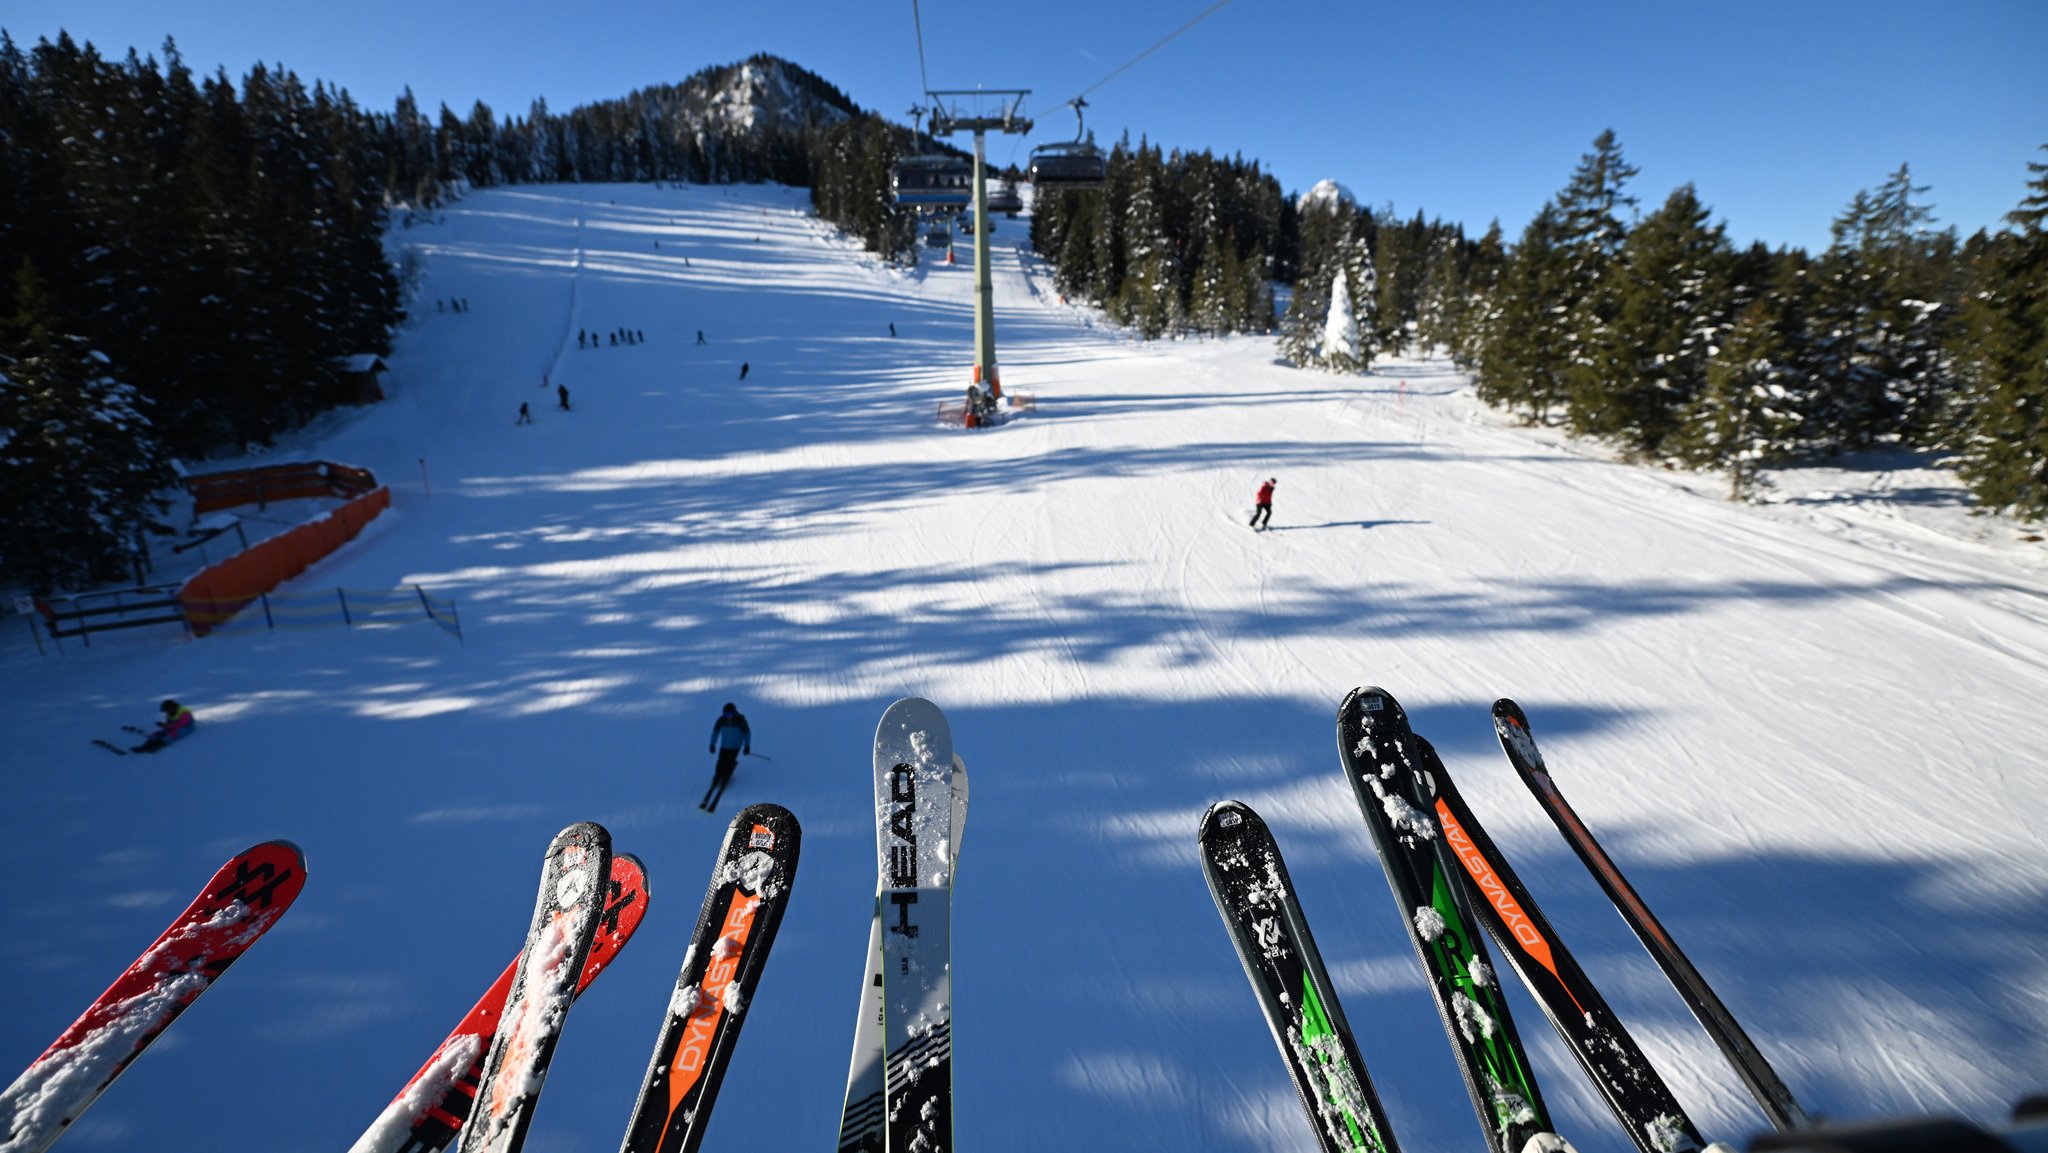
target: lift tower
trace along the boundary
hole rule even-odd
[[[1030,90],[994,90],[976,89],[927,91],[931,104],[931,133],[935,136],[967,131],[974,133],[973,205],[975,268],[975,356],[974,383],[986,386],[993,395],[1001,395],[995,341],[988,235],[991,225],[987,211],[985,156],[985,136],[989,130],[1024,136],[1032,131],[1032,122],[1021,116],[1022,101]],[[963,115],[947,98],[972,98],[978,110],[991,98],[1001,102],[998,115]]]

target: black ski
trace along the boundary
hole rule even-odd
[[[102,748],[119,756],[128,756],[128,750],[122,748],[105,739],[95,738],[90,742],[96,746]]]
[[[1440,852],[1454,859],[1446,868],[1462,868],[1478,898],[1475,904],[1482,923],[1642,1153],[1695,1153],[1704,1143],[1683,1108],[1542,913],[1505,858],[1463,800],[1445,766],[1427,740],[1418,736],[1415,740],[1427,785],[1433,786],[1432,807],[1440,832]]]
[[[786,905],[798,862],[802,832],[794,816],[779,805],[757,804],[739,811],[730,824],[641,1089],[620,1153],[689,1153],[701,1144],[720,1084],[759,981]]]
[[[1198,835],[1203,870],[1212,895],[1324,1153],[1398,1153],[1396,1143],[1292,887],[1283,859],[1265,823],[1252,808],[1234,800],[1214,803],[1201,819]]]
[[[1434,819],[1416,805],[1423,768],[1417,741],[1397,700],[1377,687],[1353,689],[1339,709],[1337,732],[1341,763],[1373,839],[1394,898],[1418,956],[1483,1130],[1494,1153],[1522,1153],[1533,1139],[1541,1146],[1557,1142],[1531,1067],[1517,1035],[1506,1000],[1490,964],[1462,882],[1446,870],[1434,847],[1439,832]]]
[[[1492,706],[1495,731],[1513,767],[1706,1031],[1774,1126],[1781,1131],[1807,1127],[1812,1121],[1731,1013],[1670,936],[1570,806],[1548,772],[1525,713],[1513,699],[1502,698]]]

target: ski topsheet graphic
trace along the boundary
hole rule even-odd
[[[1532,1139],[1555,1139],[1535,1078],[1517,1033],[1459,877],[1448,873],[1434,846],[1440,834],[1435,820],[1418,802],[1422,769],[1416,738],[1398,701],[1377,687],[1353,689],[1340,708],[1337,727],[1340,758],[1426,977],[1478,1117],[1494,1153],[1522,1153]]]
[[[623,1153],[690,1153],[703,1141],[719,1087],[759,981],[789,897],[799,859],[801,831],[796,819],[780,805],[758,804],[742,809],[730,823],[633,1113],[621,1149]]]
[[[950,916],[952,869],[952,739],[945,716],[930,701],[910,697],[891,704],[877,727],[874,758],[878,857],[878,907],[882,932],[886,1149],[922,1153],[950,1153],[953,1148],[951,1047]]]
[[[1700,1135],[1673,1094],[1562,941],[1499,850],[1460,796],[1452,777],[1427,739],[1415,737],[1426,780],[1433,786],[1433,809],[1441,834],[1440,844],[1467,874],[1477,898],[1474,903],[1483,924],[1642,1153],[1692,1153],[1702,1147]]]
[[[0,1095],[0,1152],[39,1153],[53,1144],[131,1062],[284,914],[302,889],[306,874],[303,856],[295,844],[282,840],[259,844],[229,860],[150,947]]]
[[[434,1153],[451,1145],[470,1114],[480,1084],[486,1052],[494,1036],[518,970],[519,958],[515,957],[464,1018],[352,1147],[348,1153]],[[631,854],[618,854],[612,860],[608,895],[599,928],[575,991],[579,996],[631,938],[646,913],[649,895],[643,864]]]
[[[1781,1131],[1806,1127],[1810,1118],[1731,1013],[1663,927],[1565,799],[1552,778],[1535,741],[1527,716],[1516,702],[1505,697],[1494,704],[1492,712],[1496,733],[1511,764],[1704,1028],[1775,1127]]]
[[[882,927],[879,900],[871,925],[866,966],[863,970],[856,1025],[838,1145],[839,1153],[880,1153],[884,1148],[883,1110],[884,1100],[884,1036]],[[951,816],[956,866],[962,840],[969,793],[967,772],[960,754],[953,753]]]
[[[1265,823],[1252,809],[1235,800],[1213,804],[1200,822],[1198,837],[1204,875],[1324,1153],[1396,1153],[1397,1146],[1294,892],[1282,857]]]
[[[583,822],[568,827],[555,837],[547,852],[533,916],[506,1004],[486,1056],[473,1109],[460,1134],[460,1153],[515,1153],[523,1144],[550,1060],[604,913],[612,853],[609,832],[595,823]]]

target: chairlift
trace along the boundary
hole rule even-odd
[[[1082,119],[1085,100],[1078,97],[1069,103],[1077,116],[1077,135],[1075,140],[1044,145],[1032,150],[1029,167],[1029,178],[1039,193],[1084,190],[1101,188],[1106,182],[1107,161],[1099,147],[1087,139]]]
[[[894,164],[891,180],[892,194],[896,204],[924,208],[961,208],[971,203],[973,178],[971,161],[957,157],[925,155],[905,157]]]
[[[1021,196],[1014,184],[1006,180],[989,181],[986,193],[987,208],[991,213],[1000,212],[1013,217],[1022,210],[1023,206]]]

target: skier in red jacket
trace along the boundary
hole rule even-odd
[[[1272,499],[1277,480],[1269,478],[1258,488],[1255,498],[1255,509],[1249,525],[1256,531],[1269,527],[1272,510]]]

